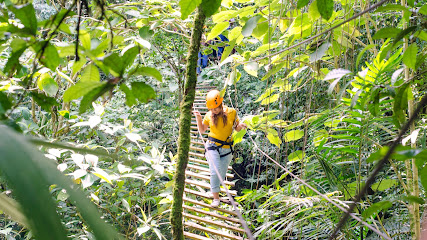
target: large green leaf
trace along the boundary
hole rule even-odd
[[[77,99],[85,95],[94,89],[99,87],[105,84],[105,83],[98,82],[92,81],[79,81],[79,82],[67,89],[64,94],[63,98],[65,102],[68,102],[74,99]]]
[[[60,58],[57,50],[56,47],[49,43],[45,41],[43,41],[33,45],[34,51],[36,52],[37,56],[40,56],[40,62],[48,68],[55,72],[56,71],[56,67],[60,64]],[[40,54],[43,53],[41,57]]]
[[[333,0],[317,0],[317,7],[320,14],[325,20],[329,20],[332,15],[334,8],[334,4]]]
[[[301,139],[304,135],[304,131],[302,130],[292,130],[288,132],[284,135],[285,141],[285,142],[289,142],[294,141]]]
[[[403,55],[403,63],[408,67],[414,69],[412,70],[416,70],[415,68],[416,64],[418,49],[416,43],[413,43],[406,49]]]
[[[371,188],[375,191],[383,191],[388,189],[392,187],[397,185],[399,183],[398,180],[394,179],[385,179],[379,182],[375,182],[377,183],[372,184]]]
[[[308,16],[310,17],[311,21],[315,21],[321,17],[321,16],[318,9],[317,4],[317,0],[315,0],[310,4],[308,12]]]
[[[139,54],[139,47],[135,46],[125,50],[127,51],[123,53],[122,59],[124,67],[125,68],[126,68],[132,65],[136,56]]]
[[[219,35],[230,26],[229,22],[223,22],[215,25],[209,33],[206,39],[206,41],[213,39]]]
[[[301,9],[301,8],[306,6],[311,1],[309,0],[298,0],[297,5],[297,9]]]
[[[112,53],[103,59],[103,64],[108,67],[111,74],[116,77],[120,77],[123,75],[125,68],[124,64],[120,56],[116,53]]]
[[[100,74],[98,68],[92,63],[85,67],[85,68],[82,73],[80,82],[99,82],[100,80]]]
[[[364,211],[363,211],[362,215],[363,219],[366,219],[371,217],[375,217],[380,211],[385,210],[386,210],[392,206],[392,203],[389,201],[382,201],[373,204],[368,208]]]
[[[251,36],[252,33],[256,26],[257,26],[258,22],[262,17],[263,16],[257,15],[248,20],[242,29],[242,30],[241,34],[245,37],[247,37]]]
[[[397,35],[401,30],[397,28],[393,27],[384,27],[377,31],[375,34],[372,38],[378,40],[376,39],[389,38],[393,38],[397,36]]]
[[[0,136],[0,170],[2,175],[12,189],[14,195],[22,207],[23,212],[28,220],[29,226],[37,239],[50,239],[54,240],[63,239],[68,239],[67,234],[56,211],[56,207],[52,197],[49,191],[49,186],[54,184],[58,187],[65,189],[72,204],[78,208],[80,214],[93,232],[97,239],[119,239],[118,235],[113,228],[107,225],[95,207],[80,189],[67,177],[62,174],[57,168],[55,162],[45,157],[34,147],[28,143],[25,139],[4,126],[0,126],[2,134]]]
[[[209,17],[215,14],[218,10],[221,5],[221,1],[223,0],[202,0],[201,8],[203,11],[206,17]]]
[[[14,69],[15,70],[19,71],[21,66],[20,62],[19,61],[20,56],[24,53],[25,49],[26,48],[22,48],[22,49],[15,51],[13,51],[6,64],[3,69],[4,73],[8,73],[10,72],[12,73]]]
[[[0,92],[0,118],[1,120],[1,115],[5,114],[6,111],[12,107],[12,105],[6,94],[1,91]]]
[[[181,19],[185,19],[195,10],[197,6],[199,6],[202,1],[203,0],[180,0],[179,3],[179,5],[181,9]]]
[[[59,104],[56,100],[55,98],[50,97],[46,96],[43,94],[35,92],[31,92],[31,94],[30,94],[35,102],[46,111],[49,112],[51,111],[51,107],[54,106],[59,106]]]
[[[11,6],[10,9],[15,15],[15,17],[19,19],[24,26],[24,30],[30,34],[35,35],[37,31],[37,21],[34,8],[33,7],[32,3],[29,3],[23,6]]]
[[[83,113],[92,106],[92,102],[93,102],[99,97],[108,91],[113,89],[115,85],[106,83],[104,82],[101,86],[94,88],[89,92],[83,96],[83,98],[80,103],[79,112],[81,114]]]
[[[274,129],[271,128],[267,129],[267,138],[270,142],[271,143],[277,146],[278,147],[280,147],[280,145],[282,142],[279,136],[278,135],[277,131]]]
[[[9,216],[15,221],[27,227],[31,226],[30,225],[24,214],[22,210],[22,208],[17,201],[9,197],[6,194],[2,193],[0,195],[0,210],[4,212],[5,214]]]
[[[137,75],[149,76],[152,77],[158,80],[158,81],[162,81],[162,76],[160,72],[157,69],[149,67],[140,67],[132,74]]]
[[[40,90],[43,90],[48,96],[53,97],[55,96],[59,88],[59,87],[55,80],[51,77],[49,73],[43,73],[45,74],[41,74],[37,82],[37,84]]]
[[[136,104],[137,102],[137,101],[133,93],[126,85],[127,84],[121,84],[120,87],[121,90],[125,93],[126,97],[126,105],[130,107]]]
[[[142,82],[132,82],[131,84],[132,92],[135,98],[136,98],[141,102],[145,103],[149,101],[150,99],[154,99],[156,96],[156,94],[153,88],[150,86]]]
[[[289,154],[288,159],[288,163],[299,161],[300,161],[305,157],[305,153],[300,150],[296,150],[298,151],[292,152],[293,153]]]

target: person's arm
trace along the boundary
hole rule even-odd
[[[203,125],[202,118],[202,117],[199,111],[193,111],[194,116],[195,114],[198,130],[201,132],[199,133],[204,133],[208,128],[208,126],[204,124]]]
[[[245,123],[241,122],[238,121],[240,120],[236,120],[236,125],[235,130],[238,132],[243,129],[246,129],[247,127],[247,125]]]

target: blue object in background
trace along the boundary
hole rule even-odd
[[[197,74],[200,74],[201,73],[201,69],[207,67],[209,59],[209,57],[220,59],[224,51],[224,47],[218,47],[218,51],[214,50],[209,55],[205,55],[200,52],[198,54],[197,68],[196,70]],[[218,43],[227,41],[228,43],[228,40],[224,35],[220,34],[214,41],[213,43],[216,44]],[[219,40],[218,38],[219,36]]]

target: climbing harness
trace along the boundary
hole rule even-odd
[[[220,155],[220,158],[224,157],[230,154],[232,154],[234,155],[233,147],[232,146],[234,142],[232,140],[227,142],[228,141],[223,141],[209,136],[208,139],[211,142],[213,142],[221,144],[222,145],[219,145],[207,147],[207,150],[211,150],[218,151],[218,152]],[[221,155],[219,149],[223,147],[224,146],[229,146],[231,151],[227,153]],[[230,139],[230,137],[226,138],[229,139]]]

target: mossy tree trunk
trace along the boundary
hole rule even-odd
[[[172,234],[173,240],[184,240],[182,214],[182,202],[185,180],[185,170],[188,162],[190,142],[190,131],[192,112],[192,108],[195,96],[195,89],[197,81],[196,69],[197,65],[198,56],[203,28],[206,17],[199,5],[197,11],[187,59],[185,81],[186,79],[183,99],[180,104],[179,134],[178,143],[178,156],[174,178],[173,199],[171,215]]]

